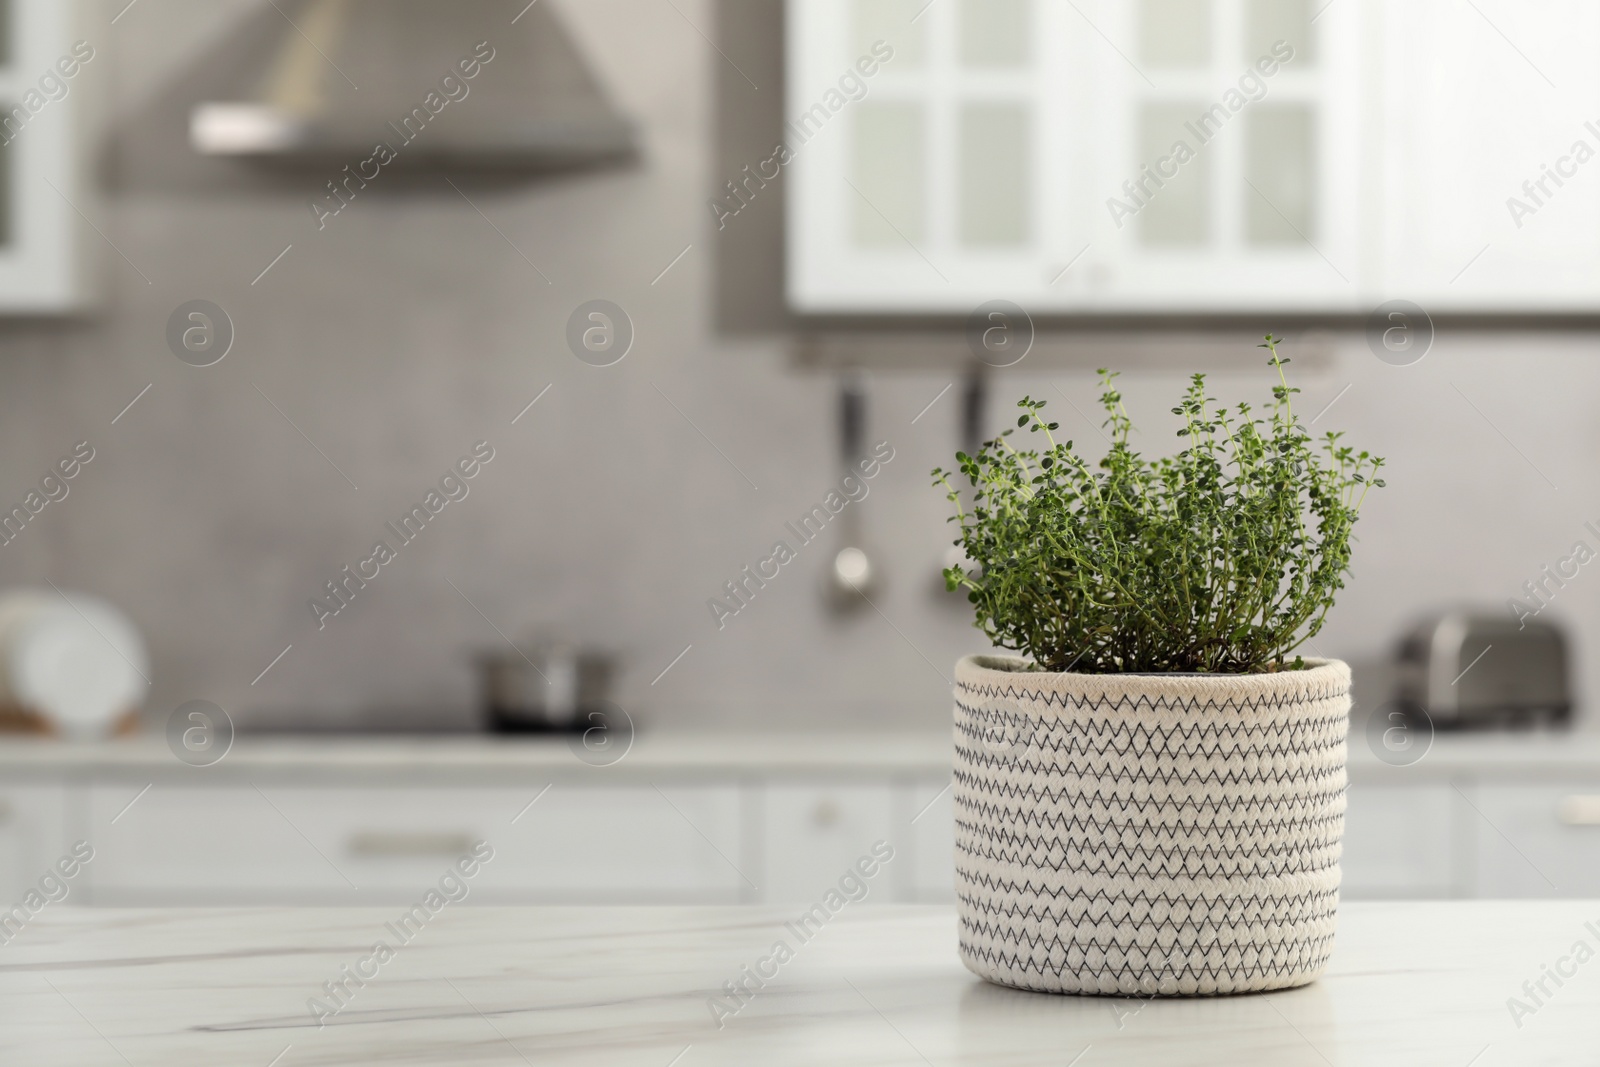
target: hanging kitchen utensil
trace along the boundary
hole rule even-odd
[[[841,539],[830,565],[828,579],[831,601],[837,611],[858,609],[882,582],[878,566],[865,547],[861,531],[859,502],[845,507],[837,524]],[[859,478],[857,463],[865,453],[867,405],[863,379],[859,371],[849,370],[840,378],[839,413],[840,469],[843,474]]]
[[[983,365],[975,362],[970,364],[964,381],[961,399],[961,450],[970,456],[978,454],[983,439],[983,417],[986,401],[986,382]],[[959,545],[950,545],[943,554],[936,578],[936,588],[944,600],[966,606],[966,593],[960,589],[948,591],[943,571],[951,567],[960,567],[969,574],[981,571],[981,567],[971,562]]]

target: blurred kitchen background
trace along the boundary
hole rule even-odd
[[[1307,417],[1388,458],[1387,483],[1362,512],[1352,578],[1314,649],[1357,669],[1356,751],[1369,715],[1399,695],[1398,647],[1414,626],[1457,608],[1514,625],[1508,605],[1600,525],[1600,187],[1573,142],[1600,146],[1600,80],[1590,60],[1600,14],[1575,3],[1450,5],[1298,0],[931,0],[582,0],[457,4],[236,0],[9,0],[4,100],[21,102],[80,40],[94,53],[9,134],[8,231],[17,243],[0,330],[0,503],[11,507],[84,441],[94,456],[0,551],[0,585],[111,603],[140,634],[139,736],[58,757],[22,740],[0,744],[14,806],[59,827],[109,827],[244,799],[266,823],[239,858],[329,803],[320,793],[260,806],[246,786],[342,790],[371,774],[370,817],[416,803],[419,831],[379,827],[350,863],[451,852],[455,807],[409,793],[419,782],[504,790],[507,820],[538,785],[590,770],[563,748],[484,771],[458,744],[458,781],[409,746],[388,778],[332,741],[250,742],[251,733],[478,731],[485,720],[485,656],[532,660],[575,678],[580,650],[606,661],[606,699],[638,727],[638,753],[611,769],[644,800],[678,774],[685,816],[573,801],[562,840],[580,850],[626,823],[686,851],[716,839],[735,860],[672,892],[749,899],[790,812],[794,836],[836,841],[793,876],[797,885],[940,795],[953,661],[984,646],[961,599],[941,592],[949,506],[927,477],[977,429],[997,433],[1023,393],[1045,398],[1073,439],[1095,448],[1095,367],[1114,367],[1149,452],[1174,447],[1168,410],[1195,369],[1227,400],[1271,398],[1259,335],[1281,334]],[[1576,785],[1517,792],[1550,774],[1528,733],[1493,729],[1400,771],[1369,758],[1374,804],[1351,822],[1403,834],[1374,844],[1369,896],[1538,892],[1600,880],[1593,849],[1595,751],[1551,741]],[[1583,566],[1538,616],[1566,636],[1531,652],[1535,712],[1571,702],[1576,733],[1591,734],[1600,679],[1600,579]],[[860,502],[720,627],[709,605],[839,481],[841,421],[894,450]],[[480,441],[494,458],[322,628],[311,606]],[[325,200],[352,167],[481,40],[495,54],[377,178]],[[181,899],[223,853],[185,858],[154,828],[105,856],[166,855],[167,870],[101,884],[97,901]],[[242,738],[209,782],[166,752],[169,718],[191,700],[224,708]],[[319,157],[260,109],[224,109],[192,127],[200,105],[292,99],[310,86],[354,115]],[[1124,190],[1191,119],[1221,101],[1229,125],[1157,195]],[[178,358],[168,323],[194,300],[222,309],[234,339],[220,362]],[[622,309],[633,339],[620,361],[576,355],[568,324],[596,299]],[[343,883],[312,854],[292,892],[242,874],[217,899],[320,899]],[[969,345],[971,315],[989,299],[1015,302],[1020,363]],[[871,560],[871,604],[840,603],[829,576],[851,539]],[[906,899],[945,899],[949,865],[936,836],[922,845]],[[630,898],[657,876],[605,870],[549,893]],[[1542,868],[1491,884],[1520,818]],[[1457,800],[1506,751],[1510,793]],[[773,150],[819,102],[827,111],[786,166]],[[785,758],[758,737],[812,735]],[[1109,197],[1139,209],[1125,228],[1107,220]],[[736,745],[719,756],[680,739],[703,735]],[[763,775],[787,758],[786,784],[762,792]],[[948,824],[948,798],[915,825]],[[1256,66],[1291,39],[1295,60]]]

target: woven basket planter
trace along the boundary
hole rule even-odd
[[[1251,675],[1098,675],[1028,671],[1017,657],[973,656],[959,661],[956,672],[954,797],[960,950],[966,967],[991,982],[1030,990],[1080,994],[1203,995],[1284,989],[1310,983],[1324,970],[1332,949],[1338,901],[1350,672],[1343,662],[1312,660],[1307,670]]]

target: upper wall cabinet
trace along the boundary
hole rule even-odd
[[[86,213],[93,210],[85,161],[89,110],[94,85],[108,60],[102,53],[104,41],[86,31],[78,18],[83,5],[77,0],[0,0],[0,315],[60,314],[82,309],[88,297],[89,253]]]
[[[1359,314],[1388,299],[1406,298],[1433,312],[1600,312],[1600,84],[1600,6],[1583,0],[1474,0],[1072,0],[789,0],[787,21],[789,146],[788,297],[799,313],[962,313],[1002,296],[1040,314],[1301,312]]]

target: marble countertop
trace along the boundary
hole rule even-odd
[[[893,776],[943,779],[950,773],[952,740],[948,730],[911,732],[643,732],[635,738],[625,755],[586,763],[563,739],[524,739],[479,735],[241,735],[220,762],[201,769],[179,762],[162,737],[148,735],[90,744],[18,737],[0,738],[0,780],[170,781],[220,783],[230,780],[346,784],[389,782],[483,785],[526,782],[528,773],[585,781],[734,780],[744,777],[855,778]],[[1417,782],[1479,775],[1540,780],[1553,774],[1569,779],[1600,779],[1600,733],[1438,735],[1420,761],[1396,767],[1379,760],[1363,729],[1353,724],[1348,748],[1352,781]]]
[[[795,912],[749,908],[494,908],[447,904],[403,942],[393,931],[401,909],[104,910],[48,906],[0,949],[0,1061],[10,1067],[112,1065],[305,1067],[353,1064],[669,1067],[1002,1064],[1089,1067],[1141,1064],[1235,1067],[1594,1064],[1600,1015],[1600,959],[1569,956],[1579,942],[1600,947],[1600,901],[1346,904],[1330,971],[1313,986],[1278,994],[1190,1000],[1058,997],[990,987],[963,969],[956,956],[956,916],[948,908],[848,905],[804,942],[784,925]],[[793,954],[735,1013],[719,995],[782,939]],[[338,1003],[323,992],[347,967],[372,975]],[[1523,984],[1541,980],[1546,965],[1572,974],[1533,1004]],[[384,961],[370,955],[379,940],[394,949]],[[1507,1000],[1515,996],[1531,1009],[1514,1017]],[[322,1026],[307,1001],[321,996]]]

